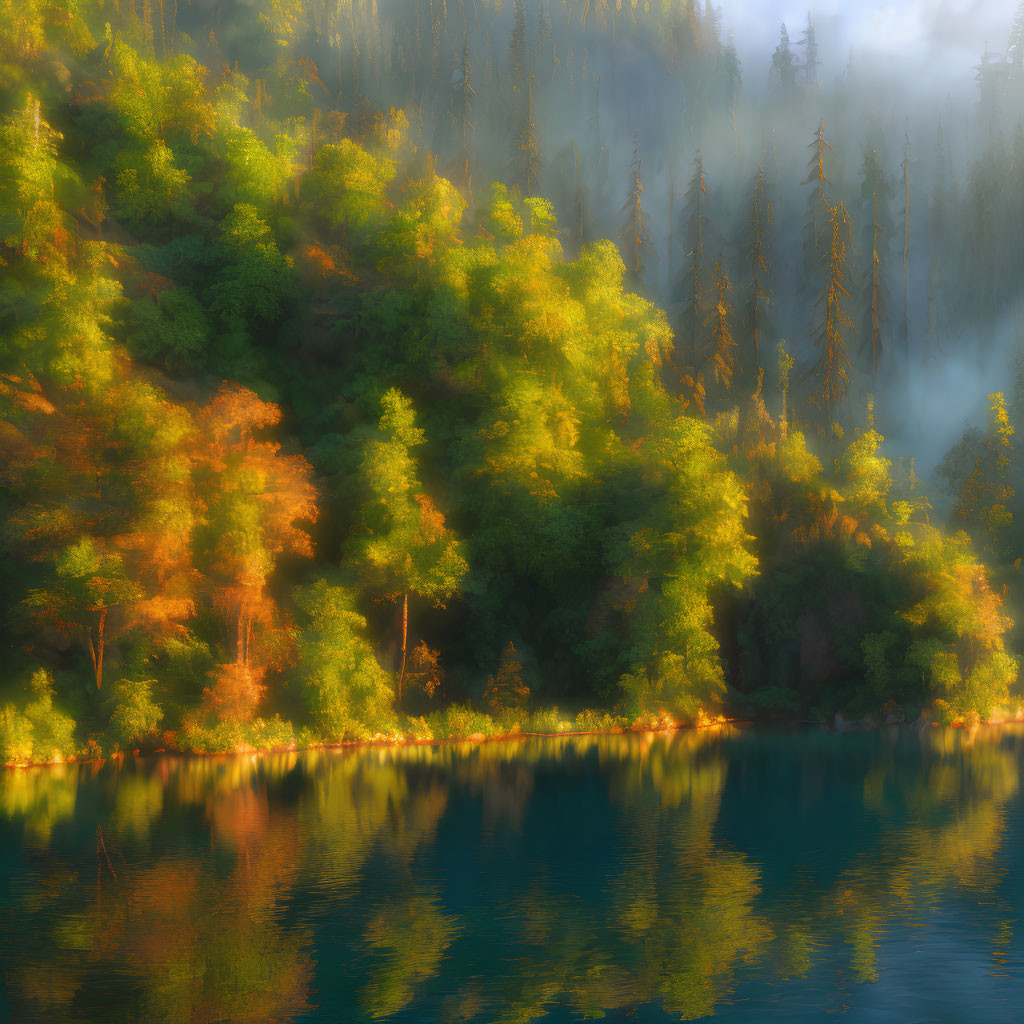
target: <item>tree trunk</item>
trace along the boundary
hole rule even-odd
[[[402,686],[406,664],[407,642],[408,618],[408,592],[403,594],[402,615],[401,659],[400,674],[398,684],[398,709],[401,710],[402,692]]]
[[[97,630],[97,637],[95,645],[91,633],[87,632],[87,636],[91,658],[94,670],[97,690],[101,689],[102,680],[104,649],[104,634],[107,609],[101,609]]]

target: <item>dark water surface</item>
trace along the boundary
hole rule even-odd
[[[168,757],[0,773],[0,1019],[18,1021],[234,1021],[567,1022],[599,1017],[631,1024],[711,1017],[724,1021],[1015,1022],[1024,1019],[1024,811],[1019,789],[1024,729],[1009,725],[980,731],[899,729],[856,735],[725,730],[654,737],[590,737],[489,744],[186,760]]]

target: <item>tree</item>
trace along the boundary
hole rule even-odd
[[[862,236],[862,248],[871,254],[863,287],[866,309],[862,336],[869,341],[872,376],[876,375],[884,350],[883,331],[888,319],[887,300],[883,260],[891,227],[888,202],[892,195],[892,189],[883,172],[877,149],[870,146],[865,155],[861,193],[862,204],[870,203],[870,224],[866,220]]]
[[[185,410],[172,404],[151,386],[115,377],[91,395],[82,388],[53,384],[47,392],[35,377],[7,376],[0,386],[0,427],[7,439],[0,465],[14,498],[6,526],[14,554],[46,568],[38,585],[31,588],[25,601],[35,618],[80,641],[89,658],[97,690],[103,687],[106,656],[110,646],[146,635],[158,643],[177,634],[194,609],[190,540],[194,514],[186,466],[192,426]]]
[[[648,226],[648,216],[642,205],[643,186],[640,175],[642,161],[639,151],[636,132],[634,132],[633,145],[632,181],[628,198],[621,211],[628,216],[622,234],[623,254],[628,274],[634,284],[638,284],[645,268],[648,255],[653,249]]]
[[[542,165],[537,132],[533,114],[533,77],[531,73],[528,90],[528,101],[525,121],[518,132],[513,152],[513,177],[525,196],[536,196],[540,190]]]
[[[520,95],[522,91],[523,63],[525,49],[526,33],[525,13],[523,0],[515,0],[513,11],[513,26],[509,46],[509,59],[512,81],[512,85],[517,111],[521,108]]]
[[[729,298],[731,285],[719,259],[715,265],[712,277],[713,300],[709,306],[706,328],[708,336],[709,350],[707,361],[711,364],[712,374],[716,382],[726,391],[732,387],[735,359],[734,350],[736,345],[732,324],[732,311]]]
[[[798,67],[790,47],[790,39],[784,22],[781,26],[780,41],[772,57],[772,75],[778,87],[782,103],[790,103],[797,96],[797,87],[796,78]]]
[[[811,18],[812,13],[808,12],[807,26],[800,41],[800,45],[804,47],[804,60],[802,64],[805,87],[810,91],[816,91],[818,86],[817,66],[821,63],[818,59],[818,48],[813,24]]]
[[[822,255],[827,275],[825,286],[818,296],[816,305],[819,309],[819,321],[813,335],[820,354],[817,368],[818,386],[812,400],[831,425],[835,420],[835,410],[847,393],[849,385],[848,333],[852,328],[852,323],[844,307],[844,301],[850,297],[846,284],[848,275],[847,256],[850,233],[849,220],[843,202],[829,206],[828,233],[830,237],[829,249]]]
[[[686,262],[681,273],[680,290],[683,297],[680,337],[689,350],[685,365],[690,365],[696,374],[703,346],[703,327],[706,320],[706,270],[704,262],[704,239],[708,229],[707,204],[707,194],[702,155],[699,151],[694,161],[695,170],[685,197],[684,221],[687,244]]]
[[[365,637],[366,619],[356,611],[354,595],[347,588],[319,579],[295,592],[295,603],[299,613],[299,659],[297,675],[314,721],[330,739],[362,738],[385,729],[391,724],[393,696],[389,675],[379,666],[370,641]]]
[[[497,673],[489,677],[483,696],[484,701],[489,704],[495,714],[525,710],[530,697],[530,690],[524,681],[522,675],[523,667],[518,659],[515,647],[510,640],[504,651]]]
[[[281,421],[279,407],[260,400],[252,390],[224,383],[213,400],[199,413],[197,446],[194,456],[196,486],[205,513],[198,544],[212,606],[223,622],[227,660],[215,669],[213,681],[205,693],[208,704],[223,720],[247,721],[253,716],[265,690],[263,679],[270,668],[283,666],[290,653],[290,640],[268,588],[277,556],[289,554],[312,558],[313,549],[306,525],[316,522],[317,511],[310,467],[304,456],[283,454],[280,445],[263,434]]]
[[[811,273],[821,259],[821,239],[827,232],[831,216],[831,207],[826,190],[829,180],[826,174],[826,154],[832,151],[832,147],[824,138],[823,118],[809,148],[813,151],[808,162],[808,172],[802,184],[812,186],[809,197],[805,224],[803,250],[805,275]]]
[[[910,144],[909,133],[905,139],[903,168],[905,196],[904,209],[903,283],[903,314],[901,324],[900,337],[904,347],[904,354],[908,354],[909,338],[909,267],[910,233]]]
[[[713,444],[707,425],[689,416],[652,418],[640,448],[652,491],[632,529],[625,559],[617,572],[632,585],[636,598],[629,620],[629,649],[632,666],[619,683],[636,711],[655,711],[658,705],[678,715],[694,718],[699,708],[721,697],[725,682],[712,627],[711,588],[722,585],[738,585],[756,571],[756,560],[746,549],[746,498],[740,483]]]
[[[761,368],[760,355],[760,343],[772,297],[769,285],[770,232],[772,220],[772,209],[765,180],[763,160],[759,167],[757,181],[754,186],[751,214],[748,224],[747,253],[748,276],[745,309],[745,325],[753,343],[754,371]]]
[[[1005,559],[1015,554],[1010,549],[1010,531],[1013,521],[1014,490],[1010,478],[1015,446],[1013,440],[1014,429],[1009,417],[1003,392],[989,395],[989,421],[987,432],[968,429],[959,443],[947,453],[937,472],[946,479],[948,488],[956,499],[951,519],[971,532],[984,551],[993,558]]]
[[[470,152],[468,146],[468,137],[474,127],[470,120],[475,93],[471,83],[471,74],[472,70],[467,36],[464,42],[457,78],[452,90],[451,115],[459,133],[459,150],[457,160],[457,171],[463,187],[469,192],[471,185]]]
[[[401,663],[396,691],[400,708],[406,659],[410,594],[427,599],[439,607],[457,592],[469,568],[460,551],[459,541],[446,526],[445,519],[416,477],[417,470],[412,451],[426,442],[423,430],[416,426],[412,402],[396,389],[389,389],[381,399],[382,414],[376,436],[365,444],[358,478],[365,496],[359,529],[350,545],[364,570],[367,586],[401,606]]]

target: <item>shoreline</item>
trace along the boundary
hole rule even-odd
[[[803,719],[761,721],[749,718],[706,718],[693,723],[675,723],[654,727],[634,725],[604,730],[568,730],[556,732],[539,732],[519,731],[493,735],[475,733],[462,737],[420,739],[414,736],[387,737],[305,745],[292,744],[257,747],[242,745],[230,750],[210,751],[163,748],[116,752],[104,757],[71,758],[22,764],[2,764],[0,769],[17,771],[66,765],[82,766],[142,757],[165,756],[180,758],[220,758],[331,750],[350,750],[423,746],[436,747],[459,744],[482,744],[541,738],[561,738],[624,735],[667,735],[679,732],[716,730],[724,726],[751,727],[782,727],[799,730],[814,728],[837,734],[872,732],[887,728],[905,728],[920,732],[936,728],[963,729],[973,735],[984,726],[999,726],[1024,723],[1024,710],[1013,715],[972,722],[962,720],[946,723],[921,718],[913,721],[878,722],[871,719],[851,720],[841,719],[833,723],[808,721]]]

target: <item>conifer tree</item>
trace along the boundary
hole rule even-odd
[[[514,178],[526,197],[539,195],[542,166],[537,131],[533,115],[533,75],[531,74],[528,87],[528,100],[526,121],[518,134],[514,154]]]
[[[811,188],[805,222],[803,251],[805,274],[820,262],[820,249],[822,236],[830,224],[831,207],[826,191],[826,185],[830,184],[826,171],[826,154],[832,151],[832,147],[824,138],[823,118],[808,148],[812,150],[808,163],[808,172],[802,184],[810,184]]]
[[[633,150],[632,177],[628,198],[622,209],[627,218],[622,234],[623,256],[630,282],[634,287],[638,285],[644,270],[648,256],[653,250],[648,227],[648,216],[642,205],[643,187],[640,174],[642,161],[638,146],[637,132],[633,134]]]
[[[710,364],[712,375],[717,383],[726,391],[731,389],[735,366],[735,341],[732,323],[733,318],[729,295],[731,290],[731,285],[719,259],[715,265],[712,275],[712,301],[709,307],[705,325],[709,348],[706,362]]]
[[[905,197],[904,208],[903,284],[903,313],[901,325],[901,341],[904,347],[904,355],[906,355],[909,343],[909,261],[910,239],[910,142],[908,133],[905,140],[903,168]]]
[[[771,291],[768,284],[769,275],[770,231],[772,220],[772,208],[767,192],[764,165],[762,160],[753,192],[751,214],[748,224],[747,263],[749,270],[745,308],[745,324],[753,344],[753,363],[756,369],[760,367],[760,344],[768,309],[771,304]]]
[[[848,338],[853,326],[843,304],[849,299],[847,257],[850,240],[850,223],[844,204],[840,202],[835,205],[829,205],[828,250],[822,249],[824,266],[827,274],[826,285],[818,296],[819,320],[813,337],[819,349],[819,357],[816,374],[819,383],[811,399],[830,424],[835,423],[835,412],[849,389],[849,353]]]
[[[688,249],[680,281],[683,300],[681,319],[680,341],[688,350],[685,355],[685,363],[697,370],[703,348],[703,328],[706,318],[706,271],[704,261],[704,241],[707,230],[707,194],[702,153],[698,152],[694,161],[695,170],[685,197],[686,205],[684,213],[685,232]]]
[[[876,375],[885,347],[883,337],[888,318],[887,297],[884,274],[884,256],[890,229],[888,201],[892,194],[892,189],[885,177],[877,150],[870,146],[865,155],[861,193],[862,202],[870,207],[870,220],[865,218],[861,244],[867,261],[863,290],[865,305],[864,326],[862,335],[868,345],[872,375]]]
[[[796,98],[797,90],[796,76],[798,68],[790,47],[790,39],[784,22],[781,26],[780,41],[772,57],[772,74],[777,84],[782,102],[787,103]]]
[[[807,25],[799,44],[804,47],[804,59],[802,67],[804,74],[805,87],[811,91],[816,91],[818,87],[818,81],[817,68],[820,63],[818,59],[818,48],[810,11],[808,14]]]
[[[526,34],[525,13],[523,0],[515,0],[513,18],[513,27],[509,47],[509,61],[514,98],[513,102],[517,113],[521,108],[520,100],[522,91],[523,65],[526,40]]]
[[[454,123],[459,133],[459,150],[457,160],[457,170],[461,185],[468,191],[471,186],[470,154],[468,144],[468,135],[475,128],[470,120],[475,92],[471,83],[471,67],[470,54],[467,35],[464,42],[458,76],[452,93],[451,114]]]
[[[943,277],[943,256],[949,246],[949,185],[947,173],[942,121],[937,126],[936,151],[934,162],[934,184],[929,209],[929,236],[930,242],[928,276],[928,295],[926,345],[926,358],[933,356],[940,346],[939,335],[940,324],[946,327],[948,319],[945,312]]]

